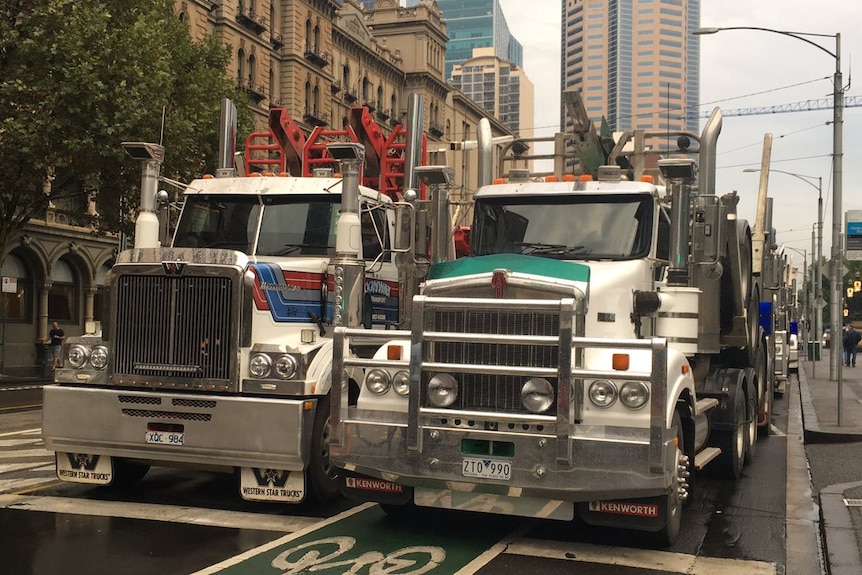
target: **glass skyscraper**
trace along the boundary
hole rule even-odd
[[[436,0],[446,22],[446,31],[449,38],[446,47],[446,56],[445,79],[450,80],[453,66],[472,58],[474,48],[493,47],[495,56],[520,67],[523,63],[523,47],[511,34],[498,0]]]
[[[700,0],[562,0],[562,51],[561,82],[563,89],[579,89],[590,117],[596,123],[604,116],[613,130],[643,129],[657,131],[699,131],[699,44],[692,34],[700,23]],[[561,109],[561,125],[568,125],[568,119]]]

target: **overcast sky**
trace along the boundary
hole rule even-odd
[[[716,105],[726,111],[718,147],[717,193],[721,194],[735,190],[739,193],[741,216],[753,221],[759,174],[742,172],[746,168],[759,168],[765,132],[773,134],[772,168],[811,177],[812,186],[797,178],[774,172],[770,175],[770,193],[775,205],[774,223],[779,242],[796,249],[811,252],[811,229],[817,218],[817,177],[822,177],[824,211],[823,250],[828,259],[831,244],[833,203],[831,158],[833,137],[831,107],[818,111],[740,116],[730,116],[732,110],[774,106],[831,97],[835,58],[800,40],[772,33],[756,31],[724,31],[714,35],[701,36],[701,113],[706,114]],[[754,26],[787,31],[831,35],[841,33],[841,59],[847,96],[862,95],[862,87],[856,87],[852,64],[862,56],[862,0],[701,0],[701,27]],[[554,134],[559,125],[560,0],[499,0],[511,31],[524,47],[524,70],[536,89],[536,125],[541,135]],[[843,210],[862,210],[862,108],[849,107],[844,112]],[[834,54],[836,48],[835,38],[808,37]],[[794,259],[801,265],[801,255]]]

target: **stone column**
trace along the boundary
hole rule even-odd
[[[38,337],[38,341],[43,342],[47,339],[49,330],[48,327],[48,298],[49,292],[53,285],[52,282],[45,282],[39,295]]]
[[[85,330],[87,322],[92,322],[94,318],[94,297],[98,290],[98,286],[90,286],[86,288],[84,304],[84,322]]]

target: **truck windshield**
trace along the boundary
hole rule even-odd
[[[340,208],[340,198],[336,195],[297,195],[273,197],[219,196],[196,195],[186,199],[174,239],[173,247],[216,248],[238,250],[251,255],[257,239],[256,255],[268,256],[307,255],[312,256],[335,255],[335,231]]]
[[[630,259],[644,257],[649,253],[653,218],[653,200],[649,194],[627,195],[578,195],[531,196],[513,196],[476,199],[472,241],[473,255],[512,253],[559,259]]]

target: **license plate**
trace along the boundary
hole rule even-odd
[[[512,464],[510,460],[493,459],[476,457],[464,457],[462,463],[462,476],[469,477],[502,480],[511,480]]]
[[[152,431],[147,430],[145,438],[147,444],[153,444],[183,446],[184,444],[184,432],[174,432]]]
[[[184,426],[179,424],[151,422],[147,424],[145,436],[145,442],[149,444],[167,445],[180,446],[184,446]]]

